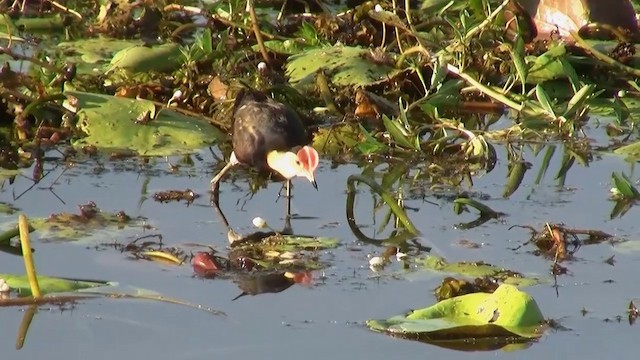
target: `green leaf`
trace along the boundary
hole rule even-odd
[[[155,71],[159,72],[175,70],[180,67],[182,63],[181,58],[182,54],[180,50],[180,45],[171,43],[151,47],[143,46],[134,46],[126,48],[116,53],[111,60],[110,65],[109,72],[119,68],[128,70],[134,72],[148,72]]]
[[[290,83],[300,83],[305,84],[312,83],[318,70],[324,69],[329,76],[332,83],[337,85],[352,86],[364,86],[392,76],[399,71],[388,65],[374,62],[371,58],[371,51],[365,48],[342,46],[334,46],[327,48],[313,49],[290,57],[286,65],[286,74],[290,79]]]
[[[531,56],[526,57],[529,64],[532,64],[527,76],[527,83],[532,83],[537,84],[549,80],[557,79],[566,77],[565,70],[559,58],[566,54],[566,49],[564,45],[556,45],[543,54],[537,57]]]
[[[633,185],[629,178],[623,173],[619,174],[613,171],[612,176],[612,181],[614,185],[615,190],[620,197],[630,199],[634,199],[640,197],[640,193],[638,191]]]
[[[463,197],[459,197],[454,200],[454,212],[460,212],[461,208],[457,209],[457,207],[469,206],[474,208],[480,212],[480,217],[496,217],[500,214],[489,207],[475,200]]]
[[[137,124],[135,119],[149,111],[152,115],[155,111],[155,106],[151,101],[131,99],[83,92],[69,91],[65,95],[76,97],[79,101],[77,114],[79,119],[78,128],[88,135],[72,144],[75,146],[94,145],[102,150],[108,151],[124,149],[134,151],[140,155],[151,156],[161,156],[192,153],[196,150],[212,144],[225,136],[219,130],[203,121],[166,109],[160,110],[156,116],[145,124]]]
[[[613,151],[614,154],[617,154],[623,156],[628,159],[631,160],[636,160],[640,159],[640,141],[639,141],[626,145],[625,145]]]
[[[404,126],[397,121],[389,119],[385,114],[382,118],[385,127],[395,142],[402,147],[411,149],[415,150],[419,150],[419,146],[412,142],[409,137],[411,136],[404,127]]]
[[[38,275],[37,278],[40,289],[43,295],[55,293],[74,292],[80,290],[105,286],[110,284],[105,281],[91,281],[52,277],[42,275]],[[5,274],[0,274],[0,278],[5,280],[12,290],[18,290],[20,296],[22,297],[31,295],[31,291],[28,279],[26,275]]]
[[[514,47],[509,49],[509,52],[520,81],[522,94],[526,93],[526,83],[527,79],[528,69],[525,64],[524,59],[525,50],[524,49],[524,41],[521,36],[517,37]]]
[[[503,197],[506,198],[510,197],[520,186],[526,172],[529,168],[528,164],[524,161],[520,160],[517,160],[510,164],[508,172],[508,178],[503,193]]]
[[[367,320],[367,326],[374,331],[387,333],[392,335],[427,341],[449,340],[461,342],[492,338],[515,338],[537,339],[542,335],[544,328],[544,318],[534,299],[526,293],[519,290],[514,286],[502,283],[493,294],[483,293],[474,293],[451,298],[441,301],[430,307],[413,311],[403,315],[395,316],[387,320]]]
[[[555,118],[556,116],[548,96],[541,84],[537,84],[535,89],[537,98],[540,103],[545,111],[550,115]]]
[[[355,145],[356,147],[361,153],[366,155],[379,152],[388,150],[388,146],[385,144],[380,142],[367,131],[362,125],[363,124],[358,124],[361,132],[364,136],[366,140],[365,142],[360,142]]]
[[[586,85],[581,87],[579,91],[577,91],[569,101],[566,109],[563,114],[563,116],[568,117],[575,115],[578,111],[584,104],[588,98],[592,95],[594,90],[595,90],[596,86],[592,84]]]

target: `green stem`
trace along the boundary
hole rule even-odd
[[[359,175],[351,175],[347,181],[348,196],[353,200],[353,196],[355,195],[355,182],[359,182],[364,183],[369,186],[372,190],[378,194],[389,207],[397,218],[403,224],[407,231],[414,235],[419,235],[420,232],[415,227],[406,214],[406,213],[397,203],[394,198],[390,195],[377,183],[373,179]],[[353,205],[351,208],[347,207],[347,218],[353,221]]]
[[[41,297],[41,293],[38,282],[34,263],[31,248],[29,233],[29,225],[27,217],[23,214],[19,214],[19,223],[20,237],[24,261],[26,271],[27,275],[30,285],[32,297],[37,298]]]

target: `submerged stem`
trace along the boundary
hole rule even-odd
[[[380,196],[389,207],[398,220],[403,224],[407,231],[414,235],[419,235],[419,232],[408,217],[406,213],[397,203],[394,198],[385,191],[380,185],[370,178],[359,175],[351,175],[347,181],[348,200],[354,196],[355,192],[355,182],[361,182],[367,185]],[[347,219],[353,218],[353,201],[347,202],[352,204],[347,207]]]

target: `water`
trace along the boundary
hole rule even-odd
[[[338,237],[342,246],[321,253],[331,266],[315,274],[315,286],[307,287],[295,285],[280,293],[235,298],[242,291],[229,279],[204,280],[194,277],[190,265],[176,266],[133,260],[114,249],[87,242],[69,243],[51,242],[35,233],[33,237],[38,273],[59,276],[105,279],[147,289],[227,313],[222,317],[187,307],[158,302],[127,299],[89,299],[63,309],[49,305],[40,307],[32,322],[23,349],[15,350],[16,336],[25,308],[0,308],[0,348],[8,359],[60,358],[69,359],[115,359],[121,358],[188,359],[217,358],[341,359],[479,358],[506,358],[514,355],[503,351],[464,353],[373,333],[364,328],[365,319],[384,318],[434,303],[432,292],[445,275],[425,272],[403,273],[395,263],[379,276],[368,269],[368,255],[379,255],[385,248],[359,242],[348,228],[345,215],[346,177],[363,171],[354,165],[341,165],[333,170],[326,159],[317,176],[319,192],[304,181],[295,181],[293,211],[300,216],[292,222],[296,233]],[[505,160],[500,161],[493,172],[474,180],[473,191],[491,196],[482,202],[508,215],[470,230],[456,229],[455,224],[473,219],[475,214],[453,215],[451,201],[429,195],[424,199],[407,200],[406,205],[419,210],[408,214],[422,234],[419,241],[450,261],[483,261],[528,274],[548,276],[552,261],[532,255],[533,245],[511,250],[529,240],[528,230],[508,228],[513,225],[531,225],[540,230],[545,222],[565,223],[569,227],[601,230],[636,242],[638,209],[632,208],[622,219],[608,220],[613,203],[608,200],[611,171],[630,171],[630,165],[619,158],[603,154],[586,169],[576,164],[569,172],[565,186],[560,189],[553,178],[561,162],[558,150],[544,181],[539,186],[533,184],[542,156],[526,152],[524,157],[535,165],[511,199],[501,198],[508,168]],[[47,189],[64,168],[46,164],[52,172],[35,188],[13,202],[13,197],[31,185],[30,179],[20,178],[13,185],[3,184],[0,201],[11,203],[33,218],[64,211],[77,212],[77,205],[94,200],[103,211],[125,210],[130,216],[144,216],[152,229],[139,228],[125,232],[113,231],[105,242],[117,240],[125,243],[140,235],[161,233],[165,244],[206,243],[224,252],[227,231],[208,204],[207,190],[214,159],[206,149],[193,167],[183,167],[175,174],[161,158],[143,166],[136,159],[102,163],[106,171],[95,173],[100,164],[90,159],[63,173],[52,189],[64,204]],[[638,296],[635,273],[640,259],[638,252],[616,250],[610,243],[582,246],[573,261],[563,263],[571,273],[558,278],[558,288],[549,283],[525,289],[535,298],[546,317],[558,320],[568,330],[549,333],[525,350],[512,353],[523,359],[603,358],[612,354],[621,359],[635,359],[633,341],[638,338],[636,326],[629,326],[624,312],[630,301]],[[241,172],[235,182],[225,181],[221,187],[221,205],[236,231],[251,232],[251,218],[263,216],[275,229],[283,226],[284,202],[275,202],[281,184],[271,184],[246,202],[242,210],[236,203],[246,200],[247,187]],[[190,207],[181,203],[159,204],[149,197],[156,191],[189,188],[203,195]],[[360,186],[356,204],[357,221],[368,235],[373,236],[372,198],[366,187]],[[0,253],[2,272],[23,273],[21,258]],[[478,249],[468,249],[456,244],[463,239],[486,244]],[[615,254],[615,266],[603,262]],[[500,149],[499,160],[507,157]]]

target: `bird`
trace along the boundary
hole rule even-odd
[[[275,100],[258,91],[247,88],[241,88],[235,98],[233,114],[232,143],[233,150],[227,163],[211,180],[211,188],[214,194],[218,193],[219,183],[223,176],[235,166],[240,164],[254,168],[262,172],[272,172],[278,174],[284,178],[286,182],[287,196],[290,200],[290,193],[291,179],[298,177],[306,178],[317,191],[318,187],[315,177],[315,172],[319,163],[319,154],[310,144],[310,139],[303,123],[295,111],[286,105]]]

